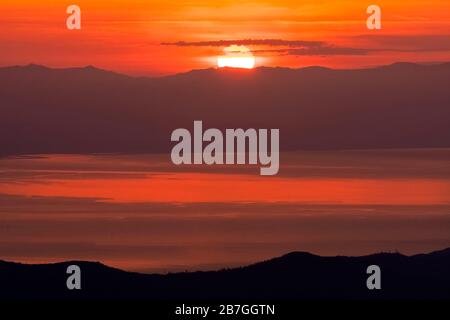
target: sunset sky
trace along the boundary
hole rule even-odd
[[[446,248],[450,242],[449,89],[450,63],[416,67],[409,64],[363,71],[336,71],[313,68],[297,71],[278,69],[201,71],[168,78],[131,78],[91,69],[52,70],[35,66],[0,69],[0,260],[36,263],[69,260],[92,260],[128,270],[159,272],[226,267],[256,262],[297,250],[326,255],[357,255],[396,250],[411,254]],[[230,65],[227,56],[239,57],[242,67],[262,66],[299,68],[316,65],[334,68],[365,68],[405,61],[424,63],[450,62],[450,0],[335,0],[189,0],[39,0],[0,0],[0,67],[35,64],[58,68],[93,66],[134,76],[159,76]],[[277,128],[281,131],[280,170],[277,176],[259,176],[259,166],[233,165],[228,166],[176,165],[170,161],[171,132],[178,128],[190,128],[194,120],[202,120],[208,128]],[[382,30],[369,30],[366,25],[368,5],[381,6]],[[66,29],[67,7],[75,4],[81,8],[81,30]]]
[[[213,0],[184,1],[136,0],[125,1],[79,0],[74,1],[48,0],[36,1],[14,0],[3,0],[1,4],[0,29],[0,66],[35,63],[55,67],[94,65],[101,68],[137,75],[156,75],[177,73],[193,69],[215,67],[217,56],[223,54],[223,49],[231,44],[244,45],[251,50],[256,58],[256,65],[296,67],[320,65],[338,68],[349,68],[371,66],[401,61],[429,62],[450,60],[450,2],[446,0],[381,1],[295,1],[287,0],[243,1]],[[80,5],[82,16],[82,30],[66,30],[66,7],[72,4]],[[372,4],[380,5],[382,12],[382,30],[367,30],[366,25],[366,8]]]

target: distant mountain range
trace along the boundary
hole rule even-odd
[[[226,299],[238,300],[245,299],[257,300],[272,299],[277,301],[307,299],[371,300],[440,299],[450,300],[450,248],[441,251],[411,256],[407,256],[397,253],[383,253],[359,257],[324,257],[302,252],[294,252],[278,258],[240,268],[209,272],[191,272],[162,275],[150,275],[126,272],[108,267],[99,263],[77,261],[39,265],[29,265],[7,262],[0,262],[0,299],[137,299],[170,300],[178,299],[191,300],[201,299],[205,300]],[[66,267],[76,263],[81,269],[81,290],[69,291],[66,287]],[[381,290],[368,290],[366,286],[366,268],[373,263],[381,268]]]
[[[253,70],[225,69],[199,70],[177,75],[157,78],[131,77],[98,69],[94,67],[55,69],[34,65],[0,68],[0,155],[39,153],[137,152],[169,152],[171,148],[170,133],[177,128],[191,128],[194,120],[203,120],[204,127],[229,128],[280,128],[281,150],[310,149],[445,147],[450,147],[450,63],[427,65],[397,63],[392,65],[360,70],[335,70],[318,67],[295,69],[261,67]]]

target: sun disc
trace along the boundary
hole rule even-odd
[[[255,58],[252,56],[237,57],[225,56],[219,56],[217,62],[218,67],[221,68],[225,67],[238,68],[243,68],[250,69],[254,68],[255,64]]]

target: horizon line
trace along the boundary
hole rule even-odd
[[[343,257],[350,258],[365,258],[380,255],[399,255],[406,258],[410,258],[418,256],[438,254],[449,251],[450,253],[450,247],[445,247],[445,248],[424,253],[409,254],[405,254],[398,251],[382,251],[359,255],[321,255],[305,251],[292,251],[276,256],[254,262],[244,263],[240,265],[232,265],[214,269],[207,269],[203,270],[197,269],[182,271],[152,272],[152,273],[137,271],[123,269],[111,266],[100,261],[71,259],[53,262],[30,263],[7,260],[0,259],[0,264],[2,263],[26,266],[43,266],[62,265],[70,263],[80,263],[98,265],[107,268],[129,273],[135,273],[145,275],[162,275],[177,274],[203,272],[217,272],[229,270],[235,270],[271,262],[276,260],[285,259],[294,255],[300,256],[299,255],[322,258],[339,258]],[[197,268],[200,266],[194,266]]]
[[[392,63],[361,67],[353,68],[334,68],[318,65],[313,65],[298,67],[298,68],[278,66],[267,66],[261,65],[250,69],[229,67],[220,67],[214,66],[202,69],[193,69],[176,73],[155,76],[147,75],[134,75],[124,72],[101,68],[90,64],[82,66],[73,66],[57,67],[34,63],[11,65],[4,65],[0,66],[0,70],[4,69],[21,68],[29,68],[34,67],[43,69],[59,71],[66,70],[93,70],[111,73],[132,78],[153,78],[155,79],[188,74],[193,72],[210,71],[220,71],[221,69],[225,71],[233,71],[247,73],[251,73],[252,71],[266,69],[279,69],[297,71],[308,69],[323,69],[333,71],[368,70],[398,65],[429,66],[443,65],[450,64],[450,60],[448,61],[433,61],[427,62],[397,61]]]

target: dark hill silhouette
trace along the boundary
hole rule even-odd
[[[296,69],[260,67],[253,70],[219,69],[198,70],[178,75],[158,78],[130,77],[90,67],[83,68],[53,69],[35,65],[0,68],[0,154],[114,152],[167,152],[171,150],[170,134],[175,128],[184,127],[191,128],[194,120],[204,120],[204,127],[231,128],[281,128],[281,146],[283,150],[312,149],[435,147],[450,147],[450,91],[447,86],[450,75],[450,63],[427,65],[398,63],[388,66],[357,70],[335,70],[318,67]]]
[[[126,272],[108,267],[99,263],[78,261],[40,265],[29,265],[7,262],[0,262],[0,299],[147,299],[166,300],[182,299],[187,300],[204,299],[249,299],[256,300],[265,299],[284,300],[307,299],[348,299],[352,300],[381,299],[450,299],[450,248],[441,251],[411,256],[407,256],[397,253],[386,253],[357,257],[323,257],[307,253],[295,252],[284,256],[245,267],[218,271],[181,273],[162,275],[150,275]],[[82,291],[70,291],[66,289],[66,267],[71,264],[80,265],[82,272]],[[366,287],[366,268],[372,264],[379,265],[382,272],[381,283],[382,289],[369,291]]]

